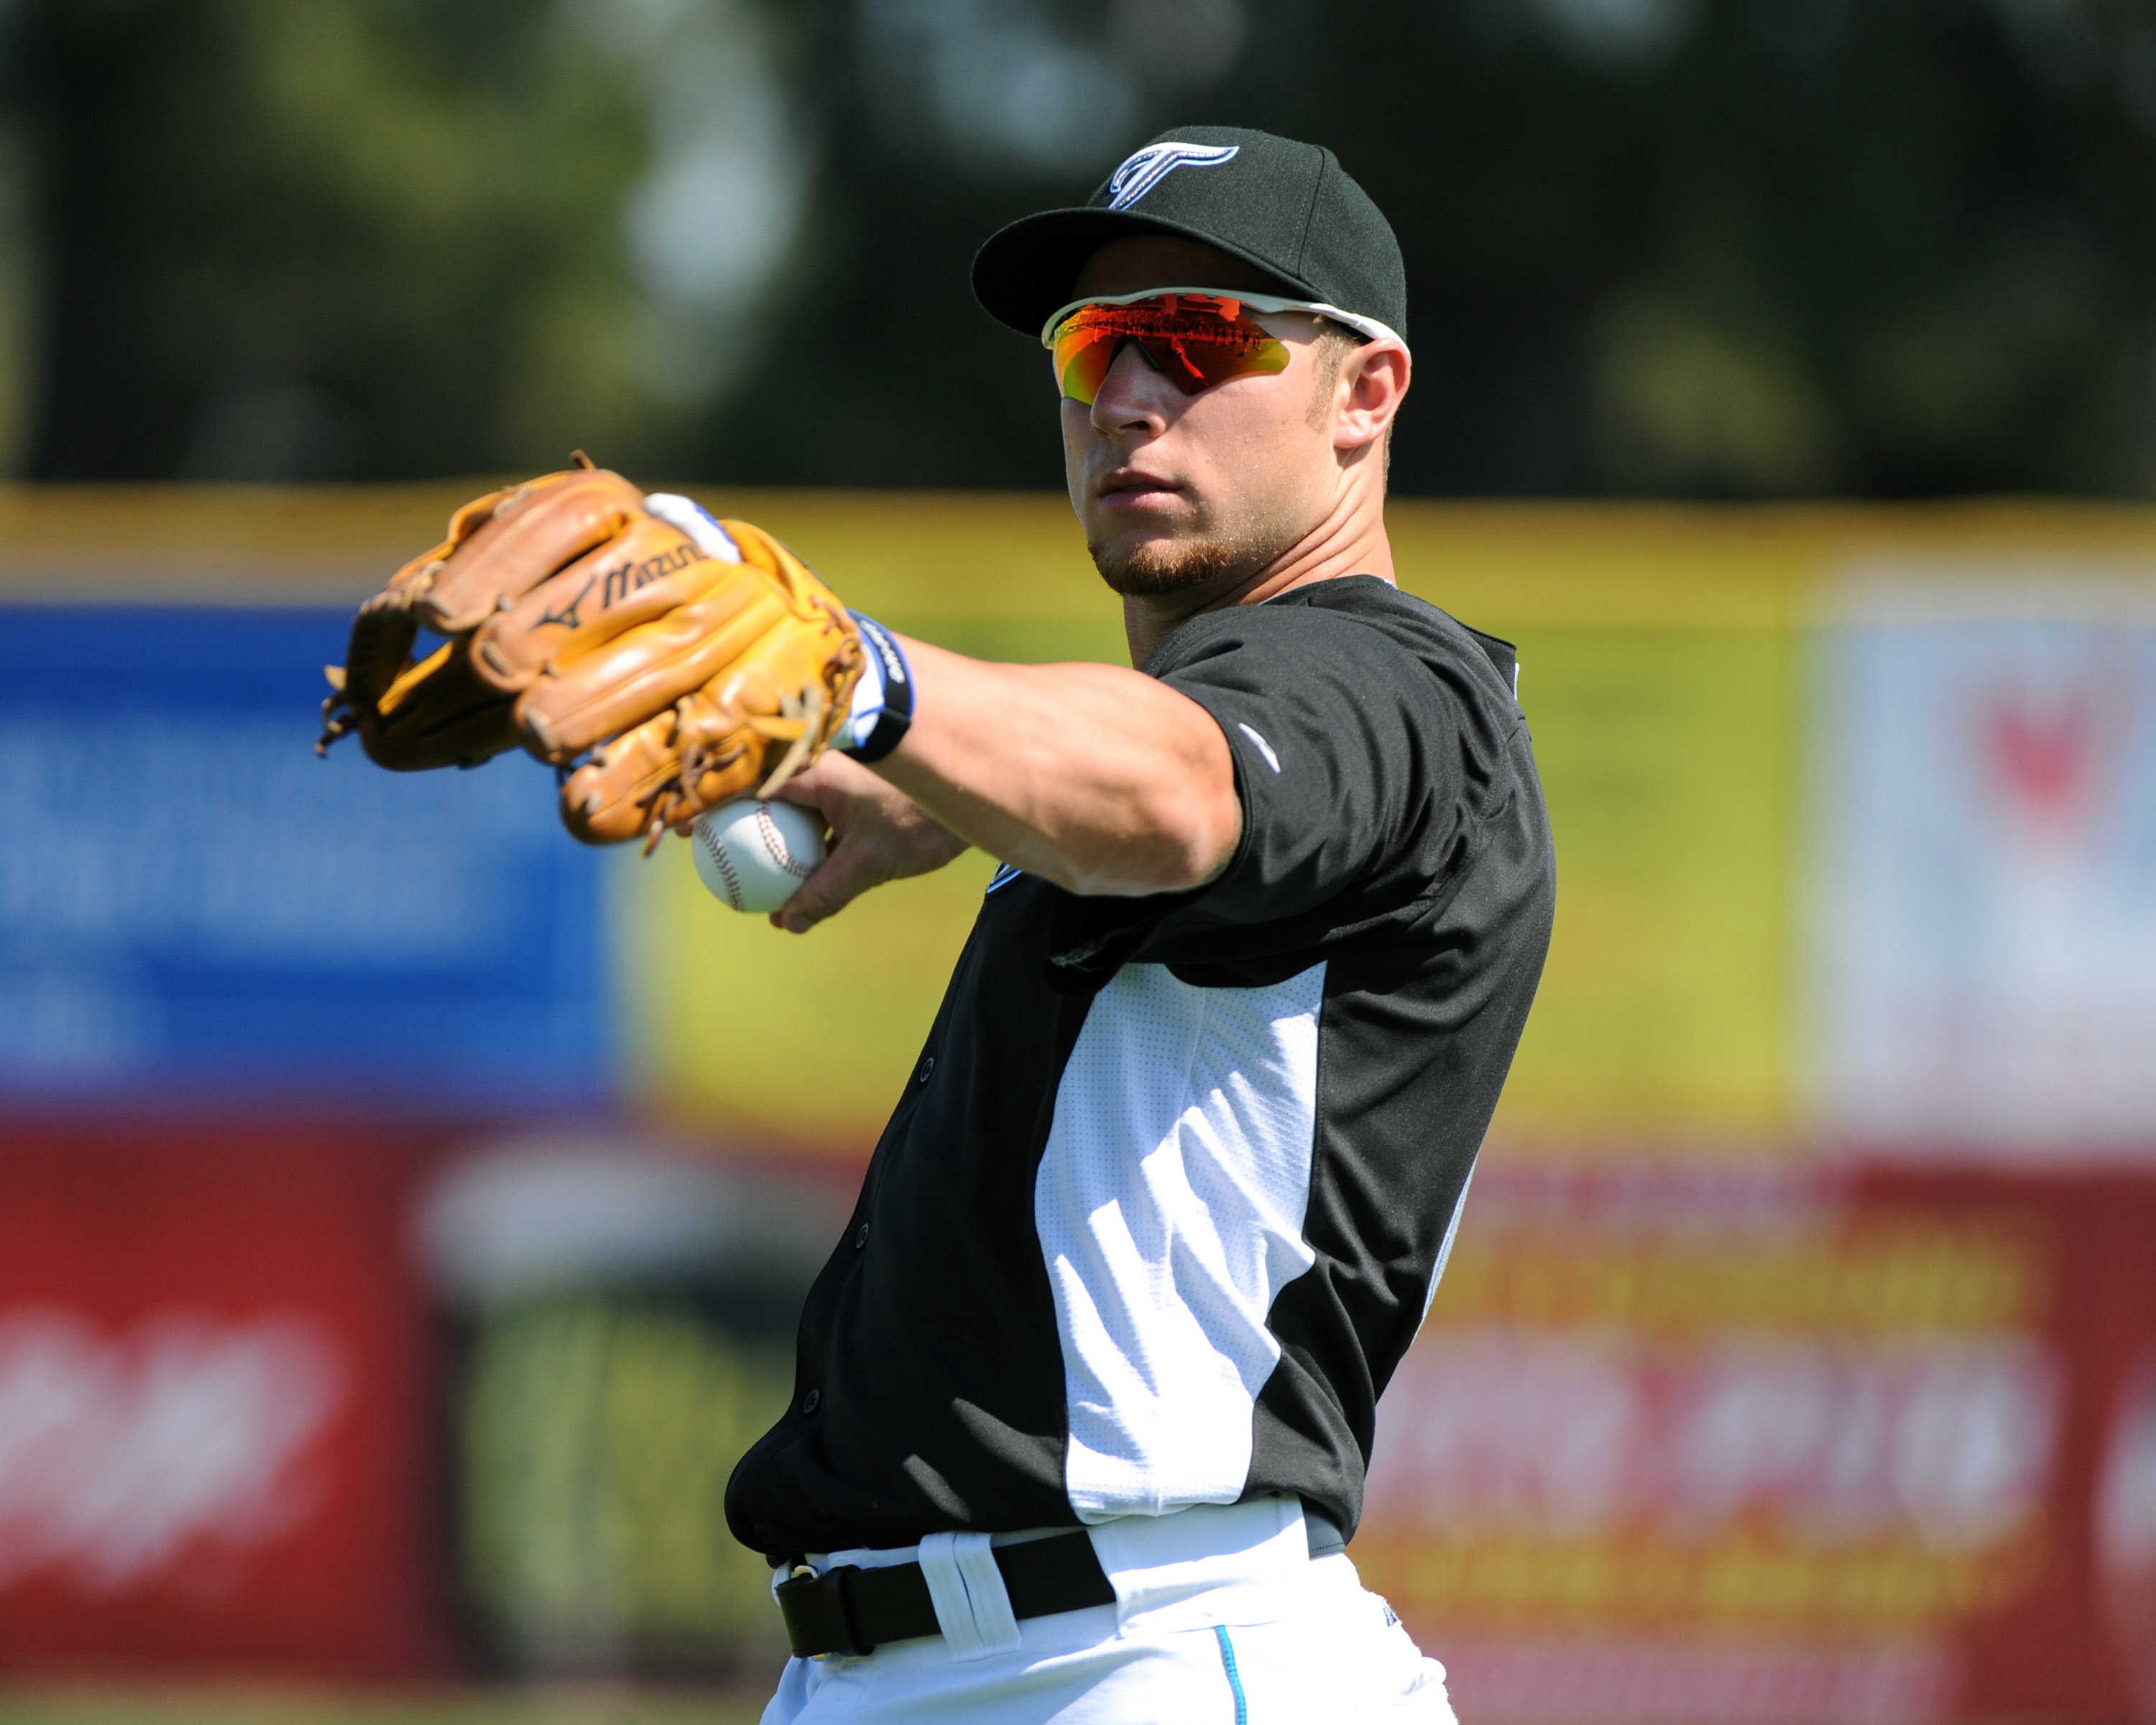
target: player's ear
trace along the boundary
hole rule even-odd
[[[1381,338],[1357,347],[1346,358],[1342,369],[1345,389],[1334,421],[1333,445],[1344,454],[1382,440],[1404,400],[1411,380],[1411,362],[1407,348],[1398,341]]]

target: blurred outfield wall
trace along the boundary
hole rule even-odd
[[[1866,862],[1831,843],[1861,818],[1858,799],[1900,794],[1851,768],[1877,741],[1836,731],[1854,664],[1938,657],[2004,707],[1969,716],[1969,772],[1997,775],[2004,841],[2071,849],[2072,801],[2146,780],[2150,738],[2147,625],[2156,621],[2156,510],[2010,503],[1874,509],[1399,504],[1389,513],[1403,585],[1521,647],[1522,685],[1560,849],[1560,908],[1548,973],[1497,1121],[1500,1140],[1525,1147],[1603,1141],[1753,1155],[1857,1128],[1923,1137],[1924,1106],[1866,1102],[1832,1026],[1861,1013],[1834,995],[1896,986],[1855,974],[1835,935]],[[697,887],[683,846],[670,842],[650,863],[624,854],[603,859],[608,1088],[638,1111],[847,1158],[865,1155],[912,1060],[990,865],[973,855],[937,876],[885,888],[802,940],[723,911]],[[0,600],[217,607],[230,635],[259,611],[353,603],[434,535],[468,485],[367,490],[18,490],[0,495]],[[1123,657],[1118,615],[1057,497],[701,492],[715,511],[753,518],[788,540],[854,605],[952,649],[1010,660]],[[521,763],[497,763],[475,781],[434,774],[393,794],[495,801]],[[2156,1132],[2156,1096],[2118,1095],[2096,1135]],[[2130,1036],[2156,1028],[2156,983],[2137,993],[2128,978],[2109,1012]],[[2103,940],[2156,968],[2156,942],[2130,904]],[[2109,682],[2087,712],[2077,654],[2102,661]],[[779,1051],[814,1050],[814,1083],[798,1083]],[[1938,759],[1904,762],[1920,782],[1949,768],[1953,738]],[[292,747],[304,755],[313,716],[295,701]],[[712,1058],[713,1049],[763,1050],[754,1063]],[[191,649],[167,621],[178,675]],[[1966,937],[1989,939],[1977,905]],[[1948,870],[1942,887],[1980,891]]]
[[[2071,880],[2084,839],[2116,919],[2082,929],[2129,978],[2105,999],[2110,1111],[2051,1113],[2039,1130],[2133,1143],[2156,1133],[2156,1083],[2133,1088],[2133,1040],[2156,1034],[2156,942],[2142,841],[2102,830],[2149,820],[2155,776],[2156,511],[2006,505],[1871,511],[1460,506],[1402,503],[1390,515],[1403,585],[1521,647],[1522,689],[1558,834],[1560,906],[1548,969],[1495,1129],[1501,1142],[1577,1151],[1584,1142],[1770,1155],[1827,1137],[1961,1136],[1949,1106],[1873,1106],[1834,1026],[1913,988],[1911,1011],[1952,1016],[2020,988],[2015,952],[1994,951],[1995,912],[2018,901],[2024,879],[1971,880],[1942,857],[1938,890],[1965,896],[1961,925],[1935,927],[1899,974],[1878,980],[1852,968],[1846,927],[1927,910],[1922,871],[1877,880],[1878,845],[2034,844],[2038,880]],[[757,1120],[785,1134],[848,1147],[871,1139],[912,1058],[986,874],[983,860],[887,891],[798,945],[706,908],[678,855],[649,891],[632,867],[615,875],[628,968],[632,1082],[664,1109]],[[958,649],[1013,659],[1122,656],[1119,624],[1060,501],[787,497],[711,500],[773,526],[862,608]],[[780,1025],[820,1039],[835,1056],[814,1100],[771,1098],[760,1076],[718,1068],[702,1052]],[[1979,829],[1959,834],[1881,828],[1876,806],[1943,775],[1954,780]],[[1928,1052],[1950,1093],[1961,1065],[1986,1070],[2012,1024]],[[1896,669],[1940,657],[1922,712],[1895,707]],[[1917,742],[1879,774],[1878,745],[1914,733]],[[1966,950],[1968,977],[1937,974],[1938,952]],[[2083,659],[2107,680],[2088,708]],[[2107,874],[2105,845],[2132,853]]]
[[[1399,505],[1390,514],[1404,584],[1517,643],[1560,857],[1556,940],[1453,1268],[1384,1404],[1358,1563],[1451,1671],[1463,1717],[1699,1725],[2156,1717],[2156,510],[2000,503],[1873,510]],[[477,1607],[495,1657],[532,1669],[663,1668],[769,1656],[756,1559],[726,1545],[715,1505],[731,1454],[783,1396],[789,1313],[751,1312],[709,1273],[768,1288],[812,1267],[830,1226],[805,1194],[841,1199],[910,1070],[989,870],[983,857],[875,893],[804,939],[723,911],[671,841],[652,860],[577,848],[554,824],[551,775],[515,757],[469,774],[382,775],[351,745],[311,759],[321,663],[341,657],[348,609],[439,531],[476,484],[411,490],[0,492],[0,1428],[65,1378],[102,1388],[0,1455],[1,1669],[54,1659],[439,1672],[475,1645],[442,1599]],[[862,610],[959,650],[1014,660],[1122,656],[1118,617],[1058,498],[701,492],[782,535]],[[172,1361],[254,1389],[222,1399],[228,1466],[172,1500],[171,1457],[204,1450],[151,1394]],[[705,1153],[807,1173],[787,1265],[744,1276],[742,1241],[788,1234]],[[457,1432],[457,1540],[410,1483]],[[470,1348],[454,1384],[428,1362],[445,1304]],[[413,1218],[446,1214],[449,1263],[419,1264]],[[204,1206],[209,1175],[269,1199]],[[296,1481],[316,1508],[280,1520]]]

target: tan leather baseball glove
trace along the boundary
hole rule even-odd
[[[346,665],[331,668],[319,751],[354,730],[370,759],[394,771],[474,765],[520,744],[562,771],[562,819],[574,835],[593,844],[658,837],[709,807],[752,791],[767,795],[822,752],[844,722],[862,661],[859,631],[844,608],[785,547],[747,522],[714,522],[684,499],[644,495],[615,473],[585,465],[481,497],[455,512],[444,542],[402,568],[355,617]],[[414,658],[422,627],[444,638],[433,651]]]

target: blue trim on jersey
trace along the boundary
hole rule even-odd
[[[1235,1725],[1248,1725],[1248,1708],[1246,1697],[1240,1681],[1234,1650],[1228,1630],[1224,1626],[1215,1626],[1215,1634],[1219,1642],[1224,1671],[1235,1704]]]

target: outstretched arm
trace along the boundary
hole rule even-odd
[[[982,662],[910,639],[905,644],[916,680],[916,720],[903,744],[875,770],[950,829],[1000,859],[1079,894],[1137,896],[1197,886],[1225,866],[1240,832],[1229,750],[1214,720],[1194,701],[1135,670],[1087,663],[1028,666]]]
[[[1134,896],[1194,887],[1214,877],[1232,856],[1241,829],[1229,752],[1215,721],[1197,703],[1137,670],[1090,663],[1028,666],[978,661],[908,639],[902,642],[916,681],[914,722],[898,749],[871,768],[828,755],[782,793],[822,812],[835,838],[827,862],[773,920],[798,932],[877,883],[941,866],[969,844],[1075,893]]]

